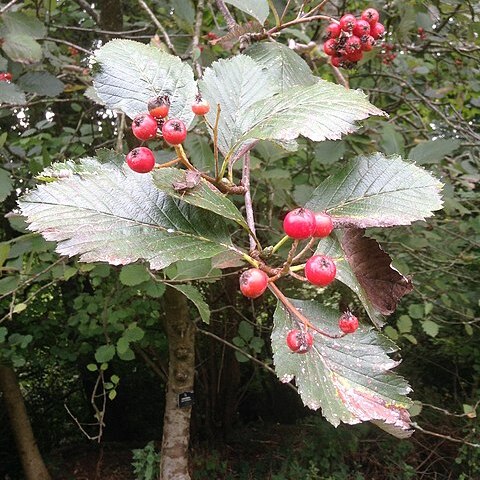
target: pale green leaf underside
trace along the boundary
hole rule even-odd
[[[210,320],[210,310],[208,305],[205,301],[202,295],[197,288],[191,285],[169,284],[169,286],[177,290],[187,297],[195,306],[198,310],[201,318],[203,322],[209,324]]]
[[[279,88],[282,93],[295,86],[306,86],[311,85],[317,82],[318,78],[313,75],[307,63],[297,54],[293,50],[282,44],[270,42],[268,43],[256,43],[247,49],[244,53],[254,59],[256,63],[265,68],[267,73]]]
[[[432,140],[418,144],[411,150],[408,156],[410,160],[414,160],[417,164],[438,163],[443,160],[445,156],[450,154],[457,150],[461,144],[461,141],[457,139],[438,139],[436,140]]]
[[[56,172],[63,172],[61,179],[38,187],[23,197],[19,202],[22,212],[27,218],[30,230],[41,233],[46,239],[58,242],[57,252],[64,255],[80,255],[80,260],[86,262],[104,261],[115,265],[132,263],[140,259],[148,261],[151,269],[161,269],[179,260],[193,260],[212,257],[232,247],[223,219],[218,216],[176,200],[156,188],[150,175],[135,173],[125,167],[113,163],[101,164],[95,159],[84,159],[78,167],[66,162],[63,169],[57,167]]]
[[[220,105],[221,109],[218,132],[218,143],[220,151],[225,155],[231,150],[244,132],[241,127],[242,119],[256,102],[261,102],[278,92],[278,86],[274,85],[270,78],[260,66],[256,64],[254,60],[244,55],[239,55],[227,60],[220,60],[213,63],[211,67],[207,68],[202,79],[198,84],[203,97],[212,105],[207,117],[211,125],[214,125],[216,117],[216,105]]]
[[[226,3],[230,4],[241,10],[246,13],[252,16],[256,19],[262,24],[264,23],[267,18],[269,14],[269,8],[267,0],[226,0]]]
[[[247,228],[248,227],[243,217],[235,205],[224,195],[219,191],[210,183],[203,179],[201,179],[199,184],[193,188],[182,192],[174,189],[172,185],[175,182],[181,182],[185,180],[186,171],[174,168],[163,168],[153,172],[153,177],[154,183],[160,190],[173,197],[182,200],[187,203],[213,212],[228,219],[232,220]]]
[[[157,48],[133,41],[116,39],[109,42],[97,51],[95,57],[97,64],[94,69],[94,86],[97,94],[108,107],[122,111],[132,118],[137,114],[146,112],[149,99],[161,95],[169,95],[171,102],[170,117],[181,118],[188,126],[194,117],[191,106],[197,92],[196,84],[191,67],[177,57],[164,52]]]
[[[322,413],[329,422],[336,426],[342,423],[355,424],[365,421],[378,420],[394,427],[392,434],[403,436],[408,435],[409,425],[408,408],[411,402],[407,395],[411,390],[407,382],[401,377],[389,371],[398,364],[387,355],[397,350],[395,345],[384,336],[362,325],[355,333],[334,340],[314,332],[314,346],[307,354],[294,354],[288,348],[285,341],[288,331],[294,328],[298,328],[288,312],[279,303],[274,315],[274,328],[272,334],[272,346],[276,373],[283,382],[288,382],[294,378],[304,404],[313,409],[322,408]],[[339,334],[338,323],[338,312],[311,301],[293,300],[294,305],[317,327],[331,334]]]
[[[347,90],[342,86],[328,82],[319,79],[315,84],[308,86],[299,86],[261,102],[257,102],[244,116],[241,129],[244,133],[238,143],[244,142],[248,139],[279,140],[293,140],[301,135],[314,141],[333,140],[339,139],[344,134],[352,132],[357,128],[355,122],[366,118],[371,115],[384,115],[382,111],[370,103],[365,94],[356,90]]]
[[[387,157],[379,153],[368,156],[361,156],[356,158],[336,174],[326,179],[314,192],[306,207],[316,211],[326,210],[333,218],[336,225],[340,226],[371,227],[382,227],[398,225],[408,225],[415,221],[432,216],[433,212],[442,208],[441,192],[442,184],[428,172],[414,164],[405,162],[398,156]]]

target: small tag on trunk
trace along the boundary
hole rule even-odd
[[[184,408],[192,406],[194,403],[194,392],[183,392],[178,395],[178,407],[180,408]]]

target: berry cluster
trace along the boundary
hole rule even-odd
[[[12,79],[12,74],[8,72],[1,72],[0,75],[0,82],[10,82]]]
[[[381,39],[385,33],[385,28],[379,21],[379,12],[373,8],[369,8],[362,12],[361,17],[357,19],[355,16],[349,13],[342,16],[338,23],[331,23],[327,28],[327,38],[323,46],[324,52],[331,57],[331,64],[336,67],[353,68],[357,62],[361,60],[364,52],[372,50],[375,45],[376,40]]]
[[[148,113],[143,113],[138,115],[133,119],[132,126],[132,131],[135,137],[143,141],[147,141],[162,136],[165,141],[170,145],[180,145],[185,139],[187,135],[187,130],[183,121],[176,118],[168,118],[168,114],[170,109],[170,99],[166,94],[149,100],[147,105],[148,109]],[[148,173],[155,167],[155,158],[153,153],[148,147],[136,147],[127,154],[126,159],[127,163],[132,170],[138,173]],[[191,107],[193,112],[197,115],[205,115],[210,109],[209,103],[198,94],[195,100]]]

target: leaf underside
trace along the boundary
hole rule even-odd
[[[269,8],[267,0],[226,0],[226,3],[230,4],[241,10],[246,13],[252,16],[256,19],[262,24],[264,23],[267,18],[269,14]]]
[[[442,208],[441,192],[442,184],[431,174],[418,166],[404,161],[398,156],[387,157],[379,152],[369,156],[360,156],[353,160],[336,174],[326,179],[315,191],[305,207],[317,211],[327,211],[333,218],[335,226],[364,228],[369,227],[385,227],[399,225],[408,225],[417,220],[422,220],[433,215],[433,212]]]
[[[104,261],[115,265],[132,263],[140,259],[148,261],[151,269],[161,269],[179,260],[193,260],[212,257],[231,248],[231,242],[223,218],[174,199],[156,188],[150,175],[135,173],[123,165],[116,164],[117,156],[112,154],[112,163],[101,163],[96,159],[84,159],[78,164],[70,162],[54,166],[58,180],[39,186],[24,196],[19,202],[22,212],[27,218],[30,230],[41,233],[46,239],[58,242],[57,252],[64,255],[80,255],[80,260],[86,262]],[[52,168],[45,173],[51,176]]]
[[[341,423],[356,424],[365,421],[377,421],[383,423],[393,435],[403,438],[411,434],[408,408],[411,402],[407,395],[411,390],[405,379],[389,371],[399,363],[387,356],[396,350],[396,346],[388,339],[371,328],[361,325],[357,331],[342,338],[332,339],[314,332],[314,344],[311,350],[305,354],[294,354],[288,348],[285,341],[288,332],[293,328],[298,328],[290,313],[279,303],[274,315],[274,328],[272,334],[272,344],[276,374],[282,382],[290,382],[294,377],[300,395],[305,405],[313,409],[321,408],[325,418],[336,427]],[[290,300],[311,323],[331,335],[339,334],[338,323],[338,312],[311,301]]]
[[[96,52],[95,58],[97,63],[94,69],[94,86],[97,94],[108,107],[122,111],[131,118],[138,114],[147,112],[147,104],[150,99],[162,95],[168,95],[171,102],[169,117],[182,119],[188,127],[194,117],[191,107],[197,92],[197,88],[192,69],[186,62],[182,62],[179,57],[171,55],[156,48],[133,41],[116,39],[107,43]]]

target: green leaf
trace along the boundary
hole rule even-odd
[[[327,179],[315,190],[311,199],[307,202],[306,207],[315,211],[327,211],[333,218],[336,226],[379,227],[398,225],[408,225],[417,220],[422,220],[433,215],[433,211],[443,208],[440,193],[442,184],[428,172],[421,168],[401,160],[399,156],[386,157],[381,153],[371,155],[357,157],[337,173]]]
[[[232,220],[248,229],[248,227],[245,220],[235,205],[223,194],[209,182],[202,178],[199,178],[199,183],[194,187],[185,191],[180,191],[173,188],[173,183],[184,183],[188,172],[174,168],[162,168],[152,173],[154,183],[161,191],[173,197],[195,206],[211,211],[230,220]]]
[[[116,346],[116,350],[119,355],[124,355],[130,348],[130,343],[127,338],[126,338],[122,336],[118,340]]]
[[[10,173],[6,170],[0,168],[0,201],[3,202],[7,197],[9,195],[13,188],[13,182],[12,182]]]
[[[28,15],[19,11],[15,12],[8,12],[3,14],[1,18],[3,23],[0,28],[0,36],[4,37],[10,34],[19,35],[24,35],[29,36],[35,39],[43,38],[46,35],[47,31],[44,23],[39,20],[34,16]]]
[[[144,336],[146,332],[135,323],[131,323],[128,327],[123,333],[123,337],[127,339],[129,343],[130,342],[137,342],[143,339]]]
[[[357,296],[362,303],[372,322],[379,328],[384,324],[383,316],[393,313],[400,298],[412,290],[412,282],[391,266],[391,258],[381,248],[375,240],[364,236],[364,230],[356,229],[343,229],[335,232],[328,237],[320,240],[315,254],[323,254],[331,257],[335,262],[337,270],[335,278],[348,286]]]
[[[9,254],[11,248],[9,243],[7,242],[3,242],[5,243],[0,243],[0,267],[2,267],[3,266],[6,259],[8,258]]]
[[[64,84],[53,75],[47,72],[40,72],[30,71],[20,77],[17,84],[25,91],[51,97],[55,97],[64,91]]]
[[[431,320],[426,320],[422,322],[422,327],[424,331],[428,336],[435,337],[438,335],[439,331],[439,325]]]
[[[244,55],[240,55],[227,60],[218,60],[205,70],[203,78],[199,83],[199,87],[202,94],[212,107],[206,117],[212,126],[215,122],[216,116],[216,105],[220,104],[221,109],[218,132],[218,145],[221,152],[225,155],[233,148],[243,132],[241,124],[244,117],[255,102],[264,100],[279,91],[263,68],[251,58]]]
[[[120,281],[123,285],[130,286],[135,286],[147,281],[151,278],[147,270],[144,265],[135,264],[133,265],[127,265],[123,267],[120,273],[119,277]]]
[[[26,309],[27,307],[28,306],[24,303],[17,303],[13,309],[13,313],[20,313]]]
[[[42,59],[42,50],[40,44],[31,37],[26,35],[17,35],[9,34],[4,39],[2,47],[6,55],[13,61],[21,63],[30,64],[38,62]]]
[[[270,43],[256,43],[247,49],[244,53],[254,59],[256,63],[265,69],[267,73],[280,88],[280,92],[286,92],[291,88],[297,86],[306,86],[311,85],[317,82],[318,78],[313,75],[307,63],[296,53],[285,45],[278,43],[268,42]]]
[[[250,15],[256,19],[262,24],[264,23],[267,18],[269,14],[269,8],[267,0],[225,0],[227,3],[232,5],[244,12]]]
[[[293,328],[298,328],[297,323],[282,305],[278,304],[274,316],[274,326],[272,334],[273,358],[277,375],[282,382],[290,382],[294,377],[300,395],[305,405],[313,409],[322,408],[322,414],[331,423],[336,426],[341,423],[356,424],[365,421],[377,420],[389,426],[389,432],[401,438],[411,435],[408,409],[412,402],[406,395],[411,391],[409,384],[401,377],[389,371],[399,364],[387,355],[397,350],[396,346],[387,338],[371,329],[361,325],[355,333],[333,339],[314,332],[314,346],[307,354],[292,354],[285,341],[288,332]],[[295,307],[301,310],[313,325],[331,335],[338,335],[338,312],[311,301],[291,300]]]
[[[161,95],[166,95],[170,97],[171,105],[169,117],[182,119],[188,127],[194,117],[191,107],[197,92],[197,88],[191,67],[177,57],[169,54],[155,47],[142,44],[136,41],[115,39],[109,42],[98,50],[95,56],[97,63],[94,69],[94,79],[93,83],[98,96],[108,107],[122,111],[132,118],[137,114],[145,112],[149,99]]]
[[[335,163],[342,158],[346,150],[345,141],[323,141],[315,145],[315,156],[317,161],[324,165],[331,165]]]
[[[206,138],[193,133],[189,133],[184,143],[184,147],[188,153],[188,157],[198,170],[203,171],[213,171],[214,167],[214,157],[213,152]]]
[[[0,90],[0,105],[7,104],[22,105],[26,103],[26,99],[25,94],[16,84],[10,83],[2,82],[2,87]]]
[[[201,259],[203,260],[189,261],[179,261],[165,270],[165,272],[170,280],[180,281],[179,280],[187,281],[193,279],[207,279],[211,276],[220,276],[222,271],[212,266],[212,259]]]
[[[113,345],[103,345],[99,347],[98,347],[95,353],[95,360],[99,363],[106,363],[113,359],[113,358],[115,354],[115,346]]]
[[[424,304],[410,304],[408,308],[408,312],[411,318],[416,319],[420,319],[424,317]]]
[[[402,135],[390,124],[385,124],[382,129],[382,137],[381,146],[385,154],[390,155],[397,154],[404,155],[404,140]]]
[[[389,338],[395,341],[396,340],[398,340],[399,336],[399,334],[397,330],[393,327],[389,325],[385,327],[384,332]]]
[[[254,329],[252,325],[248,322],[242,320],[239,325],[238,332],[241,338],[248,342],[253,338],[254,334]]]
[[[95,364],[92,363],[87,365],[87,370],[91,371],[89,372],[94,372],[98,370],[98,366]]]
[[[25,195],[19,202],[23,215],[27,217],[30,230],[41,233],[46,239],[58,242],[57,253],[71,256],[79,254],[81,262],[94,262],[103,261],[115,265],[129,264],[141,259],[150,263],[150,268],[155,270],[164,268],[178,260],[193,260],[212,257],[233,247],[222,218],[169,197],[154,186],[151,175],[137,174],[124,165],[120,166],[115,163],[100,163],[97,159],[85,158],[78,164],[68,162],[55,166],[56,171],[63,171],[62,178],[38,187]],[[51,169],[44,173],[47,177],[53,173]],[[111,154],[113,161],[116,155]]]
[[[461,141],[457,139],[438,139],[421,143],[414,147],[409,154],[409,159],[414,160],[417,164],[438,163],[443,160],[445,156],[450,154],[457,150],[461,144]]]
[[[399,319],[397,321],[397,325],[399,332],[403,334],[406,333],[410,333],[412,329],[412,322],[411,318],[407,315],[401,315]]]
[[[6,340],[6,336],[7,338],[8,331],[6,327],[0,327],[0,344],[4,343]]]
[[[195,306],[198,310],[200,314],[202,321],[209,325],[210,322],[210,312],[209,305],[205,301],[202,294],[200,293],[198,289],[191,285],[168,284],[173,288],[177,290],[187,297]]]

